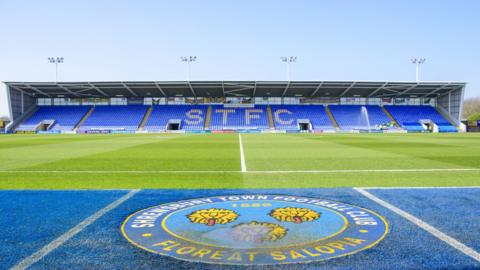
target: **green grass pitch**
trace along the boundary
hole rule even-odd
[[[10,135],[0,136],[0,189],[101,189],[166,188],[287,188],[374,186],[480,186],[480,134],[241,134],[247,172],[241,172],[239,134],[136,134],[132,135]]]

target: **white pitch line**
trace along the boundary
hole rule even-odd
[[[311,174],[320,173],[374,173],[397,172],[401,173],[416,172],[446,172],[469,171],[480,171],[480,168],[437,168],[415,169],[364,169],[342,170],[267,170],[247,171],[245,167],[242,166],[242,171],[234,170],[187,170],[183,171],[177,170],[103,170],[0,170],[0,173],[88,173],[93,174],[97,173],[102,174],[120,174],[127,173],[136,174],[134,173],[143,174],[168,173],[183,173],[187,174],[192,173],[241,173],[239,172],[255,174],[271,174],[282,173],[286,174],[305,173],[313,173]],[[245,165],[245,160],[241,158],[242,164]],[[243,147],[240,147],[242,153]]]
[[[241,133],[238,134],[239,138],[240,153],[241,167],[241,172],[243,173],[247,172],[247,170],[246,166],[244,153],[242,140],[241,135]]]
[[[479,262],[480,262],[480,254],[476,251],[455,239],[451,237],[425,222],[420,219],[401,209],[377,197],[365,190],[360,188],[353,188],[355,190],[371,200],[399,215],[441,240],[461,252]]]
[[[465,171],[480,171],[480,168],[450,168],[452,169],[444,168],[429,168],[425,169],[354,169],[348,170],[350,169],[344,170],[285,170],[263,171],[249,171],[249,173],[346,173],[379,172],[383,173],[384,172],[434,172]]]
[[[356,188],[367,190],[375,190],[394,189],[476,189],[480,188],[480,186],[429,186],[417,186],[419,187],[413,186],[407,186],[403,187],[399,186],[400,187],[358,187]]]
[[[25,170],[23,171],[17,170],[13,171],[0,171],[0,173],[62,173],[66,174],[71,173],[75,173],[98,174],[147,174],[170,173],[182,173],[189,174],[194,173],[192,174],[203,173],[239,173],[242,171],[234,170],[225,171],[221,170],[210,170],[206,171],[198,170],[189,171],[167,170],[121,170],[117,171],[109,170]]]
[[[31,266],[56,249],[74,236],[80,232],[85,228],[94,222],[105,214],[117,207],[124,202],[141,190],[137,189],[136,190],[132,190],[120,198],[105,207],[101,209],[78,224],[39,250],[28,257],[24,259],[12,267],[11,270],[21,270],[29,268]]]

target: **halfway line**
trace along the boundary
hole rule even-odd
[[[78,224],[74,227],[51,242],[39,250],[28,257],[24,259],[12,267],[11,270],[21,270],[29,268],[31,266],[56,249],[68,240],[80,232],[85,228],[94,222],[105,214],[112,210],[127,200],[141,190],[137,189],[132,190],[120,198],[105,207],[101,209]]]
[[[377,197],[365,190],[360,188],[353,188],[355,190],[371,200],[399,215],[441,240],[461,252],[479,262],[480,262],[480,253],[476,252],[476,251],[455,239],[449,236],[432,226],[418,218],[399,208]]]
[[[240,154],[241,166],[241,172],[243,173],[247,172],[247,170],[245,160],[243,147],[242,140],[240,132],[238,135],[239,135]]]

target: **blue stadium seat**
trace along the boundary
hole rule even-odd
[[[124,105],[120,106],[96,106],[91,114],[81,126],[80,130],[100,129],[133,131],[138,128],[149,107],[144,105]],[[203,130],[204,128],[208,105],[154,105],[152,112],[143,130],[150,131],[165,131],[169,122],[181,123],[179,129],[184,130]],[[262,104],[247,108],[237,107],[226,107],[222,105],[212,105],[210,129],[217,130],[269,129],[267,106]],[[275,128],[279,130],[299,130],[299,121],[304,120],[309,121],[313,130],[334,130],[334,127],[323,105],[271,105],[272,113]],[[55,122],[51,130],[67,131],[72,130],[92,106],[39,106],[37,110],[17,128],[17,131],[34,131],[41,122],[51,120]],[[368,128],[362,112],[364,106],[368,116],[371,129],[380,128],[391,121],[379,105],[328,105],[341,130],[362,130]],[[440,132],[457,132],[457,129],[432,106],[402,106],[386,105],[385,107],[400,125],[408,131],[423,131],[422,120],[431,121],[437,125]]]
[[[167,127],[168,122],[172,120],[181,120],[180,130],[203,130],[204,128],[206,113],[208,106],[206,105],[157,105],[154,106],[151,114],[145,125],[144,130],[151,131],[165,131]]]
[[[385,107],[399,124],[403,127],[409,131],[423,131],[424,129],[420,123],[421,120],[430,120],[438,126],[440,132],[457,132],[456,128],[450,124],[450,122],[441,115],[434,107],[430,106],[401,105],[397,106],[391,105],[386,105]]]
[[[16,130],[20,131],[35,130],[35,128],[41,121],[48,120],[55,120],[56,124],[50,130],[67,131],[72,130],[75,126],[89,110],[92,106],[39,106],[37,110],[16,129]]]
[[[212,108],[210,129],[215,130],[231,130],[254,129],[268,129],[269,127],[268,121],[267,106],[263,105],[257,105],[252,108],[237,108],[225,107],[222,105],[213,105]]]
[[[136,130],[139,126],[149,106],[139,105],[113,106],[109,106],[97,105],[94,110],[92,114],[87,118],[80,128],[80,130],[99,129],[107,129],[112,130],[116,129],[123,130]]]
[[[299,130],[298,120],[301,119],[309,120],[313,130],[334,130],[334,127],[323,105],[271,105],[274,123],[276,129],[283,130]]]
[[[380,127],[391,122],[391,121],[388,117],[383,111],[381,107],[376,105],[328,105],[337,123],[342,130],[365,130],[369,128],[364,116],[362,116],[362,107],[365,107],[368,117],[370,125],[370,129],[380,129]]]

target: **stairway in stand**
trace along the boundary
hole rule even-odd
[[[401,126],[399,124],[388,111],[384,106],[381,106],[381,107],[383,111],[391,121],[397,128],[401,128]]]
[[[268,120],[269,126],[270,129],[274,129],[275,125],[274,127],[274,122],[273,117],[272,110],[269,104],[267,107]]]
[[[337,131],[341,130],[340,129],[338,124],[332,113],[329,107],[327,106],[329,105],[325,106],[325,109],[333,125],[336,130]]]
[[[82,118],[77,124],[74,128],[73,131],[77,131],[86,120],[93,112],[95,108],[96,107],[92,107]]]
[[[14,130],[18,127],[29,118],[38,110],[38,108],[36,105],[31,111],[20,117],[22,119],[17,123],[15,124],[9,129]]]
[[[208,129],[210,128],[211,116],[212,108],[213,107],[209,106],[208,107],[205,119],[204,129]]]
[[[144,127],[148,120],[153,110],[153,105],[149,107],[144,116],[144,117],[141,122],[137,130],[139,131],[143,131]]]
[[[435,110],[440,114],[453,126],[459,131],[461,131],[461,128],[453,121],[452,120],[450,116],[445,113],[445,111],[444,111],[438,107],[435,107]]]

